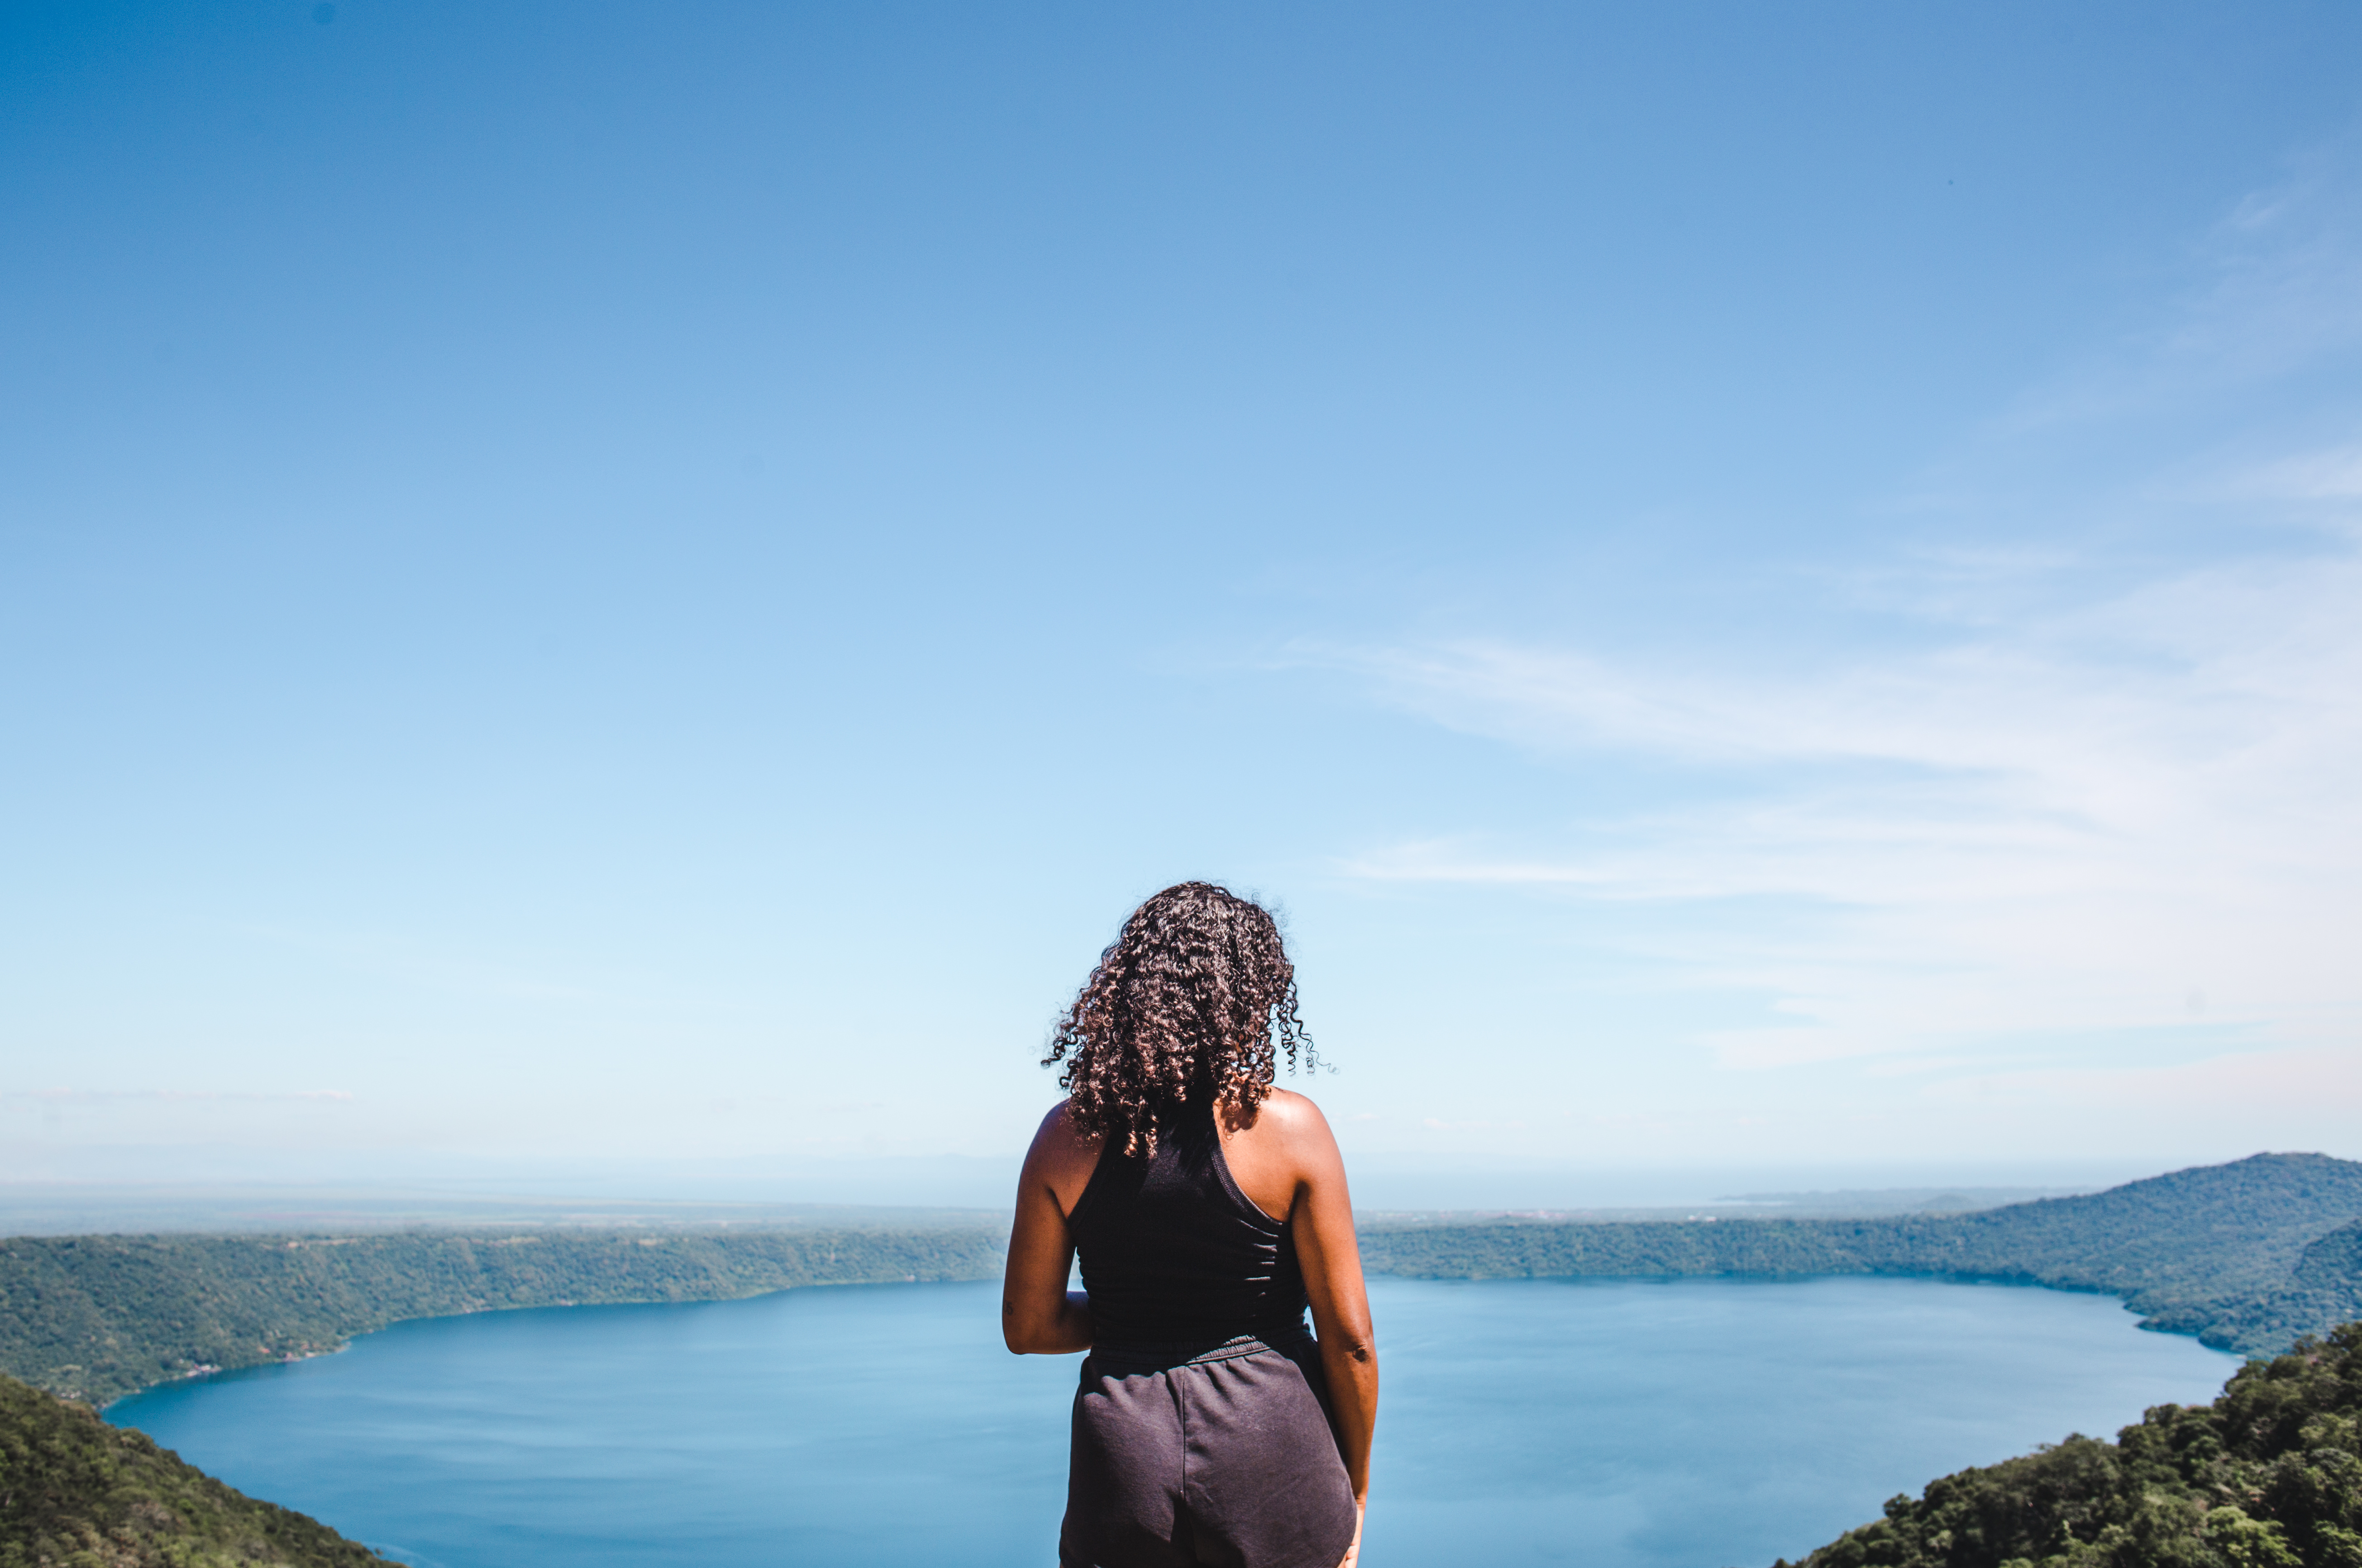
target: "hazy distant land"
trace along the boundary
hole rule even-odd
[[[344,1188],[289,1186],[194,1187],[161,1183],[0,1182],[0,1236],[43,1236],[182,1232],[293,1234],[436,1229],[614,1229],[641,1228],[800,1229],[812,1227],[1006,1228],[1007,1206],[624,1199],[602,1196],[559,1197],[364,1186]],[[2096,1190],[2094,1187],[1954,1187],[1740,1194],[1684,1203],[1358,1209],[1365,1224],[1458,1224],[1506,1221],[1669,1221],[1705,1218],[1856,1218],[1910,1212],[1961,1212]]]
[[[617,1199],[606,1197],[561,1198],[365,1187],[344,1189],[294,1187],[193,1188],[159,1184],[0,1182],[0,1236],[124,1235],[177,1233],[246,1234],[342,1234],[431,1229],[454,1231],[737,1229],[741,1230],[1006,1228],[1005,1209],[954,1206]]]
[[[1492,1223],[1608,1222],[1673,1222],[1703,1220],[1869,1218],[1908,1213],[1960,1213],[1997,1208],[2048,1198],[2076,1196],[2100,1190],[2092,1187],[1958,1187],[1878,1188],[1738,1194],[1683,1204],[1485,1209],[1356,1209],[1363,1226],[1465,1225]]]

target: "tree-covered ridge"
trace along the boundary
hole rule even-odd
[[[140,1432],[109,1427],[86,1407],[72,1404],[9,1377],[0,1376],[0,1568],[240,1568],[248,1564],[285,1564],[304,1568],[379,1568],[385,1561],[305,1516],[246,1496],[181,1461]]]
[[[315,1353],[400,1320],[509,1308],[737,1298],[800,1286],[987,1278],[999,1272],[999,1239],[980,1230],[804,1231],[763,1232],[559,1232],[488,1235],[417,1232],[354,1236],[185,1236],[19,1238],[0,1242],[0,1369],[52,1392],[100,1404],[171,1377]]]
[[[1552,1277],[1616,1275],[1904,1274],[2025,1283],[2120,1295],[2155,1328],[2192,1333],[2214,1347],[2267,1353],[2362,1312],[2362,1165],[2315,1154],[2261,1154],[2227,1165],[2174,1172],[2085,1197],[2047,1199],[1970,1213],[1853,1220],[1727,1220],[1712,1222],[1503,1223],[1366,1230],[1361,1240],[1371,1270],[1420,1277]]]
[[[24,1238],[0,1242],[0,1371],[98,1403],[174,1376],[315,1353],[398,1320],[513,1307],[734,1298],[801,1285],[989,1278],[999,1269],[999,1236],[976,1228],[381,1233],[356,1237],[182,1235]],[[1362,1233],[1372,1272],[1437,1277],[1901,1273],[2030,1283],[2123,1295],[2154,1327],[2191,1332],[2219,1347],[2267,1353],[2362,1312],[2362,1164],[2314,1155],[2260,1155],[2234,1164],[2177,1172],[2097,1194],[1975,1212],[1844,1220],[1378,1226]]]
[[[1811,1553],[1794,1568],[2362,1568],[2362,1323],[2349,1323],[2271,1362],[2250,1362],[2209,1408],[2156,1407],[2111,1443],[2076,1435],[2036,1453],[1938,1479],[1917,1500],[1900,1496],[1885,1505],[1885,1516]]]

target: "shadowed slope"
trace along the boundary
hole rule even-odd
[[[2301,1255],[2287,1285],[2279,1290],[2219,1309],[2208,1329],[2230,1344],[2271,1343],[2317,1330],[2319,1324],[2362,1319],[2362,1220],[2346,1224],[2312,1242]],[[2180,1329],[2171,1313],[2160,1314],[2155,1327]]]
[[[305,1516],[250,1498],[191,1466],[139,1432],[111,1428],[87,1408],[0,1375],[0,1568],[33,1568],[43,1563],[113,1568],[222,1568],[248,1564],[287,1564],[308,1568],[370,1568],[385,1561]]]

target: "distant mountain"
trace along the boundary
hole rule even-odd
[[[2260,1154],[2223,1165],[2186,1169],[2086,1196],[2045,1199],[1970,1213],[1903,1215],[1855,1220],[1737,1220],[1644,1223],[1507,1223],[1370,1227],[1361,1241],[1371,1271],[1424,1277],[1655,1276],[1694,1275],[1901,1274],[2027,1283],[2119,1295],[2155,1329],[2193,1333],[2211,1345],[2255,1353],[2281,1350],[2301,1332],[2319,1332],[2362,1311],[2362,1238],[2347,1234],[2362,1213],[2362,1164],[2315,1154]]]
[[[66,1402],[10,1377],[0,1376],[0,1568],[243,1568],[253,1563],[308,1568],[392,1568],[385,1560],[304,1515],[250,1498],[191,1466],[139,1432],[109,1427],[86,1407]]]
[[[2270,1363],[2253,1362],[2236,1373],[2211,1407],[2156,1407],[2111,1443],[2077,1435],[2027,1456],[1937,1479],[1917,1499],[1899,1496],[1885,1506],[1884,1516],[1808,1554],[1793,1568],[2354,1568],[2362,1562],[2362,1323],[2350,1323]]]
[[[2125,1296],[2136,1311],[2157,1312],[2167,1303],[2243,1298],[2287,1281],[2310,1244],[2362,1214],[2362,1164],[2309,1154],[2259,1154],[2223,1165],[2192,1168],[2136,1181],[2096,1194],[2016,1205],[1951,1219],[1917,1244],[1930,1262],[1943,1260],[1946,1230],[1957,1234],[1956,1258],[1976,1268]]]

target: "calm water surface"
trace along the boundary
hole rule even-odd
[[[1053,1563],[1076,1358],[1011,1358],[999,1346],[996,1284],[816,1288],[735,1303],[520,1311],[405,1324],[359,1340],[343,1354],[178,1385],[120,1402],[107,1411],[248,1492],[298,1508],[420,1568],[765,1568],[776,1564],[1044,1568]],[[2185,1339],[2144,1333],[2114,1300],[2033,1289],[1892,1279],[1431,1282],[1372,1281],[1385,1384],[1365,1562],[1369,1568],[1573,1562],[1602,1568],[1753,1568],[1822,1542],[1943,1472],[1998,1459],[2075,1430],[2110,1434],[2151,1403],[2210,1399],[2236,1362]]]

